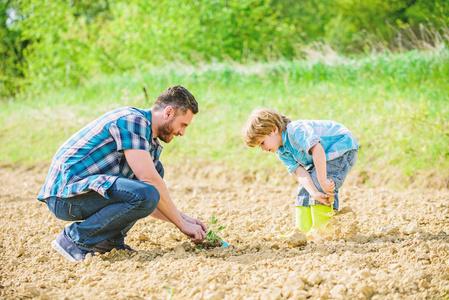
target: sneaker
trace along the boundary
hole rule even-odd
[[[119,244],[114,243],[108,240],[105,240],[95,245],[92,249],[95,252],[104,253],[109,252],[113,249],[121,250],[125,250],[133,252],[136,252],[136,250],[135,250],[128,245],[127,246],[124,242]]]
[[[87,253],[92,253],[93,251],[86,250],[81,248],[72,241],[66,234],[64,230],[63,230],[52,243],[52,247],[63,256],[67,259],[72,262],[83,261]]]

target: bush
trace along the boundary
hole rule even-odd
[[[21,32],[11,27],[10,24],[14,17],[12,14],[12,6],[4,1],[0,1],[0,54],[1,58],[0,63],[0,97],[8,97],[14,95],[18,90],[20,86],[19,79],[23,78],[23,72],[22,70],[24,61],[23,54],[23,50],[26,46],[26,41],[21,41]]]
[[[128,1],[88,0],[54,1],[43,0],[21,1],[0,0],[0,52],[3,58],[0,73],[0,97],[14,94],[24,88],[38,91],[70,85],[81,84],[97,73],[115,73],[138,68],[146,69],[174,61],[195,64],[203,62],[232,60],[242,62],[257,60],[265,61],[280,58],[296,58],[301,55],[303,47],[316,42],[325,43],[342,52],[354,53],[380,47],[409,48],[418,45],[409,40],[432,39],[421,24],[434,28],[435,35],[446,30],[449,19],[449,3],[444,0],[389,0],[360,1],[356,0],[207,0],[203,1],[167,0],[154,1],[140,0]],[[399,33],[402,39],[397,39]]]

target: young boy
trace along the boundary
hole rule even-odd
[[[268,109],[256,109],[251,115],[244,130],[244,137],[246,145],[253,147],[259,146],[262,150],[275,153],[286,166],[289,172],[296,175],[300,184],[299,192],[297,197],[295,213],[296,219],[296,228],[305,234],[312,229],[324,228],[333,214],[333,210],[339,210],[338,190],[342,185],[349,171],[355,163],[359,146],[356,140],[348,129],[337,122],[321,120],[303,120],[293,121],[275,111]]]

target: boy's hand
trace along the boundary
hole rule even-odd
[[[317,191],[310,195],[314,200],[318,201],[323,204],[328,205],[330,205],[330,196],[327,194]]]
[[[326,179],[324,183],[320,183],[322,189],[324,193],[325,193],[330,196],[334,195],[335,188],[335,184],[333,180],[331,179]]]

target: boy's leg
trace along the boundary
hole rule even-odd
[[[320,204],[316,204],[311,206],[312,224],[312,229],[321,229],[323,228],[327,225],[334,214],[334,209],[330,206]]]
[[[339,207],[338,188],[341,186],[339,178],[335,176],[334,168],[327,163],[327,176],[332,179],[335,183],[335,193],[333,198],[333,202],[331,206],[323,204],[312,198],[311,205],[312,227],[313,230],[319,230],[324,228],[329,222],[334,213]],[[313,168],[310,173],[313,182],[316,188],[322,193],[323,191],[319,183],[317,177],[316,170],[317,169]]]
[[[354,165],[357,159],[357,150],[353,150],[346,152],[343,156],[333,160],[326,162],[327,169],[327,173],[328,177],[332,179],[335,183],[335,193],[333,207],[334,211],[339,209],[339,190],[343,184],[349,172]],[[319,186],[315,171],[314,169],[312,176],[313,180]]]
[[[332,179],[335,183],[335,192],[332,207],[318,203],[314,203],[311,207],[312,218],[313,228],[318,229],[324,227],[329,221],[333,214],[333,211],[337,211],[339,208],[339,199],[338,190],[342,185],[349,171],[355,163],[357,155],[357,150],[353,150],[346,153],[341,157],[326,163],[327,167],[327,176]],[[314,183],[318,190],[322,192],[321,186],[319,185],[317,177],[315,168],[311,171],[311,176]]]
[[[310,196],[306,189],[300,187],[296,201],[295,210],[295,227],[303,233],[307,233],[310,229],[312,225],[312,219],[310,206],[309,204]]]

